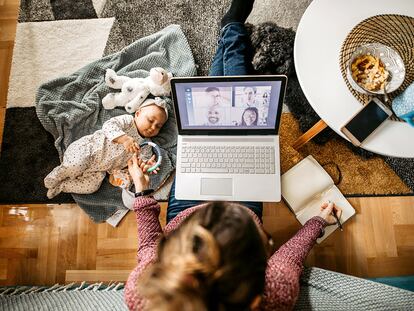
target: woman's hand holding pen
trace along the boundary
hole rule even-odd
[[[321,211],[318,216],[319,216],[325,220],[329,225],[337,224],[342,214],[342,209],[336,206],[333,202],[328,202],[330,203],[324,203],[321,207]]]

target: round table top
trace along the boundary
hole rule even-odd
[[[354,97],[348,89],[340,71],[339,58],[342,45],[346,37],[353,27],[368,17],[380,14],[397,14],[414,16],[414,0],[346,0],[314,0],[306,10],[299,24],[295,39],[294,54],[295,66],[300,84],[310,104],[317,113],[333,130],[346,139],[340,129],[361,107],[361,103]],[[405,123],[387,120],[384,124],[364,141],[361,147],[367,150],[383,155],[409,158],[414,156],[414,128]]]

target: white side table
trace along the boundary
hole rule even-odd
[[[361,106],[348,89],[340,71],[339,58],[342,45],[346,37],[353,27],[368,17],[380,14],[397,14],[414,16],[414,0],[409,0],[314,0],[305,12],[299,24],[295,40],[294,53],[295,66],[299,81],[304,93],[312,107],[326,124],[340,135],[346,138],[339,129],[349,120]],[[414,157],[414,128],[405,123],[386,120],[385,124],[365,140],[361,148],[383,155],[410,158]]]

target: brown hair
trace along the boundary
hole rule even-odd
[[[190,215],[176,230],[166,237],[162,237],[159,243],[157,261],[150,265],[139,279],[137,285],[137,290],[142,297],[147,299],[146,309],[151,310],[248,310],[251,303],[256,296],[263,294],[266,263],[266,255],[263,243],[254,220],[244,208],[237,205],[214,202]]]

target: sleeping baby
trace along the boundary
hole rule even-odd
[[[165,101],[159,98],[154,99],[148,99],[144,101],[136,112],[134,116],[127,114],[111,118],[103,124],[102,129],[81,138],[70,144],[64,154],[62,163],[46,176],[44,181],[45,185],[48,190],[47,194],[48,198],[53,198],[61,192],[84,194],[92,193],[98,190],[107,172],[110,174],[114,171],[119,170],[127,166],[127,162],[131,156],[139,151],[139,143],[145,138],[155,137],[167,120],[168,114]]]

